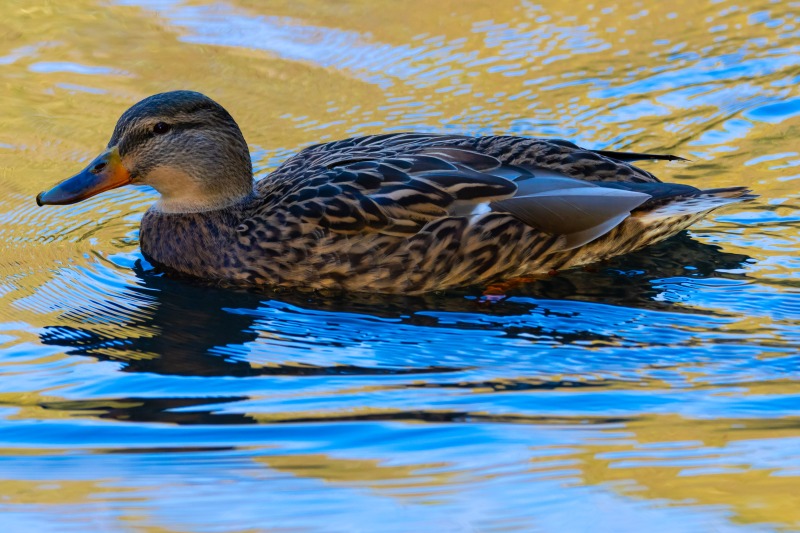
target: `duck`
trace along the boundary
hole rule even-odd
[[[104,151],[83,170],[35,197],[38,205],[67,205],[125,185],[150,185],[160,196],[141,218],[139,240],[142,255],[162,272],[225,284],[308,290],[414,294],[477,286],[557,272],[627,254],[677,234],[719,207],[756,198],[746,186],[700,189],[686,184],[666,183],[632,163],[645,160],[687,161],[672,155],[587,149],[561,139],[501,135],[487,136],[406,132],[362,136],[307,146],[260,180],[255,180],[248,145],[236,121],[219,103],[199,92],[180,90],[151,95],[123,112]]]

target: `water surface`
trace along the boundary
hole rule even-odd
[[[0,373],[0,521],[8,531],[125,530],[192,531],[282,530],[293,531],[779,531],[800,529],[800,259],[800,62],[800,2],[784,1],[567,2],[550,0],[341,1],[87,1],[38,5],[12,0],[0,5]],[[142,258],[137,245],[139,219],[156,196],[148,189],[122,188],[69,207],[36,208],[35,193],[84,166],[105,144],[120,112],[148,94],[181,88],[203,91],[227,106],[245,132],[260,177],[307,144],[354,135],[405,130],[563,137],[593,148],[667,151],[692,159],[691,163],[645,164],[662,178],[703,187],[751,186],[762,198],[729,208],[674,239],[623,258],[523,285],[488,298],[480,288],[422,297],[327,296],[223,290],[160,277]]]

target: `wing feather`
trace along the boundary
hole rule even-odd
[[[527,196],[515,197],[491,203],[492,210],[509,212],[527,224],[553,234],[568,235],[598,226],[621,215],[629,216],[630,211],[650,199],[649,195],[637,192],[600,187],[575,187],[577,188],[553,189]]]
[[[419,232],[427,224],[449,217],[482,216],[490,211],[507,214],[540,231],[563,236],[566,248],[579,246],[608,232],[628,217],[632,211],[682,195],[693,196],[697,190],[691,187],[660,183],[654,176],[628,164],[639,159],[680,159],[675,157],[629,152],[591,151],[564,140],[499,137],[472,138],[464,136],[405,133],[353,138],[310,147],[284,163],[274,174],[273,180],[259,186],[261,193],[275,200],[265,203],[285,210],[307,222],[341,233],[377,232],[407,237]]]
[[[501,167],[499,161],[491,157],[461,149],[421,152],[390,157],[344,159],[338,163],[328,164],[297,190],[285,198],[293,215],[340,233],[379,232],[397,235],[412,235],[418,232],[429,222],[452,215],[457,205],[478,203],[511,197],[517,190],[516,184],[508,179],[477,170],[472,165],[484,169]]]

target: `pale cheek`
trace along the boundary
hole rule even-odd
[[[140,177],[141,183],[152,186],[166,199],[173,198],[180,198],[185,199],[198,198],[202,196],[200,189],[199,184],[183,171],[173,167],[157,167],[144,176]]]

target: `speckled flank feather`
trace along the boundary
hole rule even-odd
[[[585,264],[635,250],[673,235],[721,205],[751,197],[743,187],[704,192],[689,186],[660,183],[654,175],[629,164],[636,159],[678,159],[671,156],[589,151],[565,141],[496,136],[476,138],[450,135],[394,134],[347,139],[304,149],[255,186],[252,196],[224,209],[197,213],[168,214],[151,209],[142,220],[141,249],[155,263],[184,274],[239,283],[397,293],[416,293],[490,282]]]

